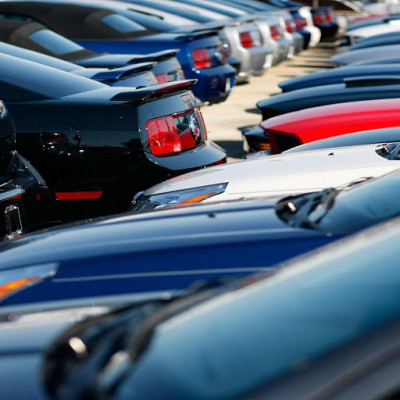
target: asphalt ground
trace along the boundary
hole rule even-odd
[[[249,83],[236,85],[227,100],[222,103],[204,107],[202,111],[207,128],[209,138],[226,150],[228,157],[228,162],[233,162],[242,159],[244,154],[241,130],[247,127],[257,125],[261,122],[261,115],[256,106],[257,101],[281,93],[278,83],[288,79],[333,67],[328,59],[335,54],[336,50],[334,44],[328,43],[321,43],[316,47],[305,50],[291,59],[272,67],[263,76],[251,77]]]

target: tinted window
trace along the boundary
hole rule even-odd
[[[47,30],[41,30],[34,33],[29,36],[32,41],[47,49],[52,52],[56,54],[65,54],[77,51],[83,50],[83,47],[73,42],[54,32]]]
[[[115,30],[121,33],[128,33],[141,31],[145,30],[143,27],[129,19],[128,19],[121,15],[115,14],[111,14],[101,18],[102,22],[103,22]]]
[[[98,82],[71,74],[66,72],[33,62],[2,54],[0,56],[0,94],[5,103],[10,100],[25,101],[44,98],[57,98],[82,92],[107,87]]]

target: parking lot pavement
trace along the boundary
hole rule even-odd
[[[235,86],[232,93],[224,103],[203,107],[202,111],[207,127],[209,138],[217,143],[227,151],[229,162],[236,161],[242,158],[244,154],[241,130],[249,126],[253,126],[259,124],[261,120],[259,111],[256,106],[256,102],[267,97],[277,94],[281,92],[278,85],[281,81],[298,76],[329,68],[333,65],[328,60],[336,51],[334,45],[329,43],[323,43],[316,48],[308,49],[297,55],[292,59],[270,68],[263,76],[256,77],[252,77],[249,83]]]

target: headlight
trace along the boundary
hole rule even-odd
[[[40,282],[47,278],[56,275],[58,265],[54,263],[46,263],[48,264],[43,264],[9,270],[0,271],[0,301],[13,294],[18,291],[20,291]]]
[[[162,210],[162,209],[188,205],[198,203],[206,199],[224,192],[228,183],[219,184],[204,186],[158,194],[147,196],[141,195],[134,200],[131,211],[136,212],[142,212]]]

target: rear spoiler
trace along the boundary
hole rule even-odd
[[[98,81],[112,81],[114,82],[120,80],[129,76],[132,76],[144,72],[149,71],[158,63],[154,62],[142,62],[144,63],[139,63],[109,70],[100,72],[94,75],[92,78]]]
[[[344,81],[346,88],[358,87],[379,86],[400,84],[400,76],[380,75],[375,76],[371,76],[357,77],[345,78]]]
[[[208,29],[204,30],[199,31],[201,32],[195,32],[183,33],[177,32],[177,36],[178,35],[175,39],[175,41],[183,42],[194,41],[194,40],[217,35],[220,33],[216,30]]]
[[[141,61],[146,62],[159,62],[173,57],[181,51],[178,49],[167,49],[169,50],[164,50],[143,55],[138,56]],[[138,58],[134,58],[131,62],[134,63],[135,61],[136,63]]]
[[[197,79],[193,79],[189,80],[185,80],[167,83],[159,85],[147,87],[131,91],[121,92],[114,96],[109,100],[113,101],[122,101],[136,103],[142,103],[150,101],[156,98],[158,98],[178,92],[191,89],[197,82]]]

